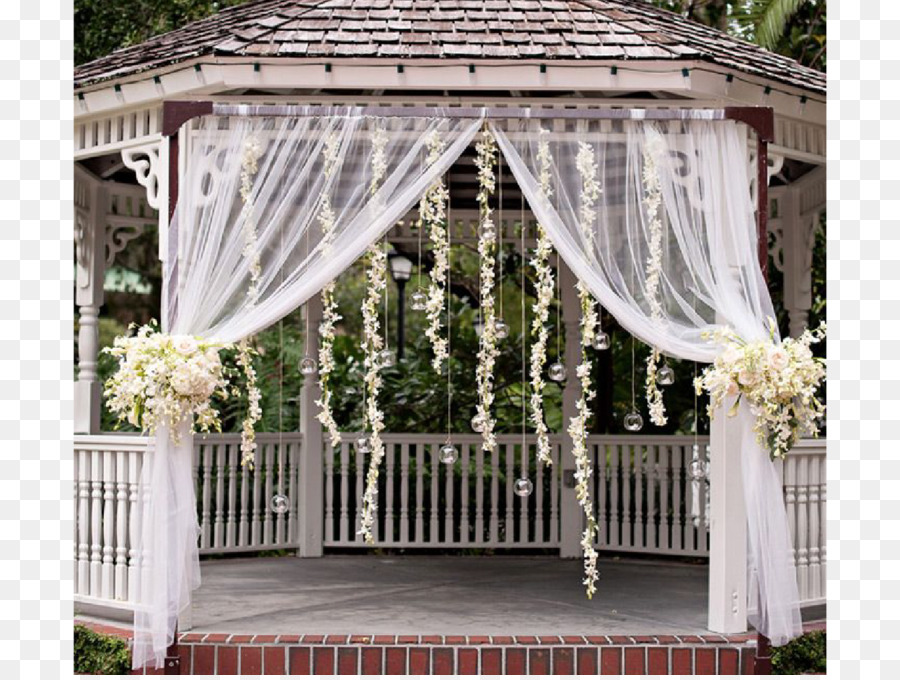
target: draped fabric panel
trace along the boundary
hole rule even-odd
[[[170,300],[169,332],[234,342],[270,326],[308,300],[356,260],[414,206],[434,179],[444,174],[470,143],[482,123],[476,119],[422,118],[379,118],[341,112],[314,116],[205,116],[190,136],[176,217],[178,228],[177,298]],[[167,646],[172,644],[177,617],[189,606],[191,593],[200,583],[196,505],[191,471],[192,447],[190,432],[182,432],[177,446],[161,428],[150,446],[140,482],[145,496],[136,520],[140,526],[136,548],[139,579],[132,667],[162,667]],[[250,296],[252,260],[244,255],[248,219],[255,225],[259,261],[258,296]],[[251,180],[249,208],[241,198],[243,161],[250,139],[261,151]],[[327,193],[335,214],[333,237],[329,245],[323,242],[319,215]],[[427,164],[427,142],[436,133],[444,143],[444,151],[435,163]],[[325,150],[328,143],[336,144],[335,172],[325,173]],[[384,172],[377,192],[372,193],[373,153]],[[386,132],[384,148],[373,141]]]
[[[531,207],[567,265],[623,327],[644,342],[675,358],[711,363],[721,349],[702,336],[720,325],[730,326],[747,341],[769,338],[769,318],[775,318],[771,300],[757,261],[757,235],[749,182],[745,137],[732,121],[523,120],[506,128],[491,124],[499,145]],[[731,439],[741,450],[748,527],[749,592],[759,597],[758,612],[750,621],[777,645],[800,634],[799,598],[791,555],[791,543],[780,483],[774,465],[755,439],[753,414],[743,402],[736,418],[728,420]],[[654,306],[650,299],[651,220],[646,204],[645,169],[656,175],[660,189],[661,267]],[[593,219],[586,223],[580,207],[585,159],[593,165],[601,190]],[[551,196],[544,196],[540,189],[541,145],[551,155]]]

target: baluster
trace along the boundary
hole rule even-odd
[[[821,543],[820,526],[820,487],[822,480],[822,460],[818,455],[810,457],[809,496],[809,535],[810,539],[809,560],[809,599],[816,599],[823,598],[825,594],[821,579],[821,564],[820,547]]]
[[[361,509],[362,499],[365,489],[363,482],[366,461],[365,454],[361,453],[356,446],[356,473],[355,496],[357,500],[357,507],[355,525],[355,531],[353,539],[354,542],[364,542],[364,538],[358,533],[361,529]]]
[[[535,466],[536,470],[535,481],[535,511],[534,534],[534,543],[541,544],[545,543],[544,532],[543,510],[544,498],[544,466],[540,461],[536,461]]]
[[[127,458],[125,452],[120,451],[115,453],[116,459],[116,513],[115,582],[114,596],[116,600],[125,600],[127,596],[127,551],[128,529]]]
[[[385,488],[383,504],[384,506],[384,535],[383,540],[388,543],[393,543],[395,540],[394,525],[394,508],[395,504],[394,483],[394,469],[395,447],[393,442],[385,442],[385,457],[386,461],[385,470]]]
[[[439,480],[439,473],[438,444],[432,444],[431,449],[431,462],[432,466],[431,489],[431,522],[429,539],[429,543],[436,545],[440,543],[439,528],[438,500]]]
[[[237,445],[230,444],[226,447],[228,458],[227,466],[228,474],[228,510],[226,526],[226,547],[233,547],[237,545],[239,516],[238,495],[239,458]]]
[[[288,455],[289,476],[286,492],[289,498],[288,522],[287,529],[288,535],[286,541],[292,545],[298,542],[296,526],[299,504],[298,467],[302,441],[302,435],[293,434],[287,449]]]
[[[659,548],[666,551],[671,550],[672,544],[670,530],[670,513],[671,507],[669,502],[670,478],[670,446],[662,445],[659,450],[659,466],[660,512]]]
[[[638,454],[635,446],[628,444],[621,446],[622,461],[621,465],[622,481],[622,531],[621,546],[628,547],[633,546],[632,525],[632,480],[634,476],[634,467],[637,463]]]
[[[674,551],[681,552],[683,547],[683,538],[684,510],[682,504],[682,485],[685,479],[685,467],[686,463],[683,446],[676,446],[672,448],[673,470],[673,488],[672,547]]]
[[[89,533],[90,521],[89,505],[90,493],[89,452],[82,449],[77,451],[78,461],[78,496],[79,500],[78,515],[78,571],[77,592],[86,595],[90,593],[90,556],[89,552],[90,542]]]
[[[520,497],[516,496],[518,500],[520,512],[519,529],[519,542],[524,545],[530,542],[529,527],[529,496]],[[529,448],[527,442],[519,445],[520,455],[520,476],[523,478],[529,478],[529,462],[528,460]],[[515,451],[515,444],[511,444],[511,445]],[[515,485],[515,480],[512,480],[512,484]]]
[[[251,508],[259,507],[256,503],[251,507],[250,496],[251,480],[249,466],[241,466],[239,461],[235,461],[234,473],[240,472],[239,477],[236,473],[233,478],[236,483],[239,478],[240,490],[239,496],[240,500],[238,538],[238,545],[243,546],[249,546],[251,543],[251,533],[250,529],[251,513]],[[236,453],[239,447],[235,444],[233,447]]]
[[[645,467],[647,455],[647,448],[643,445],[639,445],[634,448],[634,470],[635,474],[634,485],[634,495],[635,499],[634,508],[634,538],[633,543],[635,547],[643,549],[646,545],[644,536],[645,524],[645,498],[644,485],[646,477],[645,472]]]
[[[90,452],[92,457],[91,472],[91,545],[90,572],[90,596],[102,597],[102,553],[102,471],[100,451],[94,450]]]
[[[415,525],[414,540],[416,545],[425,545],[424,526],[424,474],[425,468],[424,453],[425,445],[422,441],[415,444],[416,467],[416,474],[415,495],[416,499],[415,516]]]
[[[201,540],[200,545],[201,549],[211,547],[211,506],[212,484],[212,448],[210,444],[201,444],[201,456],[203,469],[202,474],[202,487],[201,535]]]
[[[497,446],[503,446],[504,450],[504,459],[506,471],[505,480],[506,503],[505,522],[505,529],[504,542],[508,544],[514,543],[515,539],[515,526],[514,511],[513,486],[515,479],[515,445],[507,443],[501,444],[498,442]]]
[[[334,539],[334,450],[328,441],[323,443],[324,452],[325,480],[325,509],[324,513],[325,525],[325,539],[326,543],[331,543]],[[279,477],[281,472],[279,469]]]
[[[474,447],[476,470],[475,528],[474,543],[479,545],[484,543],[486,539],[485,535],[484,512],[484,453],[480,445],[477,442]]]
[[[551,455],[554,462],[550,470],[550,544],[553,546],[559,546],[559,491],[560,481],[559,472],[561,456],[561,446],[558,440],[552,442]]]
[[[658,450],[657,446],[655,444],[646,446],[646,464],[647,468],[646,483],[646,508],[645,531],[646,532],[645,547],[652,551],[656,551],[660,545],[657,536],[656,507],[656,487]]]
[[[693,445],[689,449],[685,446],[679,445],[679,449],[683,450],[685,455],[685,469],[686,475],[685,492],[684,539],[684,547],[686,551],[693,551],[696,544],[695,540],[696,534],[693,515],[695,507],[700,512],[699,497],[699,493],[700,481],[695,481],[690,474],[690,466],[693,461]],[[695,501],[695,495],[697,495],[696,504]]]
[[[339,525],[340,535],[340,540],[343,544],[349,541],[350,525],[348,509],[349,503],[349,444],[343,436],[340,445],[340,517]]]
[[[218,548],[225,546],[226,511],[227,511],[225,499],[225,481],[228,450],[228,444],[222,443],[215,447],[216,473],[216,496],[215,515],[214,538],[214,547]]]
[[[136,603],[138,596],[137,588],[139,583],[138,554],[136,548],[141,522],[141,508],[139,504],[139,488],[140,470],[142,462],[145,458],[145,454],[132,451],[129,455],[128,480],[128,513],[129,517],[128,560],[128,600]]]
[[[400,493],[401,497],[400,502],[400,540],[402,544],[409,545],[409,455],[409,443],[404,441],[401,445],[400,475],[401,474],[400,482],[401,486]]]
[[[270,501],[276,491],[274,484],[274,478],[275,460],[274,451],[275,447],[273,443],[268,443],[263,448],[263,472],[265,476],[265,493],[259,504],[257,504],[255,509],[260,511],[264,520],[263,539],[264,545],[270,545],[274,542],[273,537],[273,527],[272,514],[270,506]]]
[[[786,511],[792,548],[791,551],[792,561],[796,569],[798,562],[798,551],[797,553],[798,542],[796,516],[797,514],[796,502],[797,498],[796,491],[796,479],[797,473],[796,469],[798,457],[790,455],[785,458],[783,465],[783,481]]]
[[[470,455],[470,444],[461,444],[461,455],[460,498],[459,543],[466,545],[470,544],[469,507],[469,477]]]
[[[263,497],[263,481],[265,476],[265,445],[258,442],[258,447],[255,458],[256,462],[252,474],[252,482],[244,485],[252,495],[252,503],[246,504],[244,510],[250,520],[250,536],[251,544],[255,546],[260,545],[264,542],[262,510],[267,507],[269,500]]]
[[[445,497],[444,520],[444,544],[450,544],[455,543],[454,528],[454,485],[455,471],[456,463],[449,465],[444,465],[445,479]]]
[[[612,547],[618,547],[621,543],[621,506],[619,500],[619,494],[621,478],[620,475],[620,452],[624,445],[621,443],[612,443],[609,448],[610,462],[610,485],[611,489],[610,496],[610,513],[609,536],[609,545]]]
[[[493,545],[499,543],[499,481],[498,479],[500,471],[499,460],[499,446],[497,446],[491,451],[492,469],[490,491],[490,516],[489,520],[490,536],[490,541]]]
[[[288,445],[283,436],[281,434],[275,454],[275,463],[277,474],[276,481],[279,492],[288,495],[289,491],[288,487],[285,481],[286,472],[284,467],[286,458],[286,449]],[[274,519],[275,525],[275,544],[282,545],[285,541],[285,525],[286,515],[284,513],[275,515]],[[331,502],[326,505],[326,514],[330,515],[332,512]],[[333,490],[329,483],[327,488],[333,496]],[[333,468],[333,455],[330,464]],[[331,452],[331,447],[327,446],[329,453]]]
[[[809,456],[800,454],[797,458],[797,477],[796,481],[797,495],[797,536],[796,545],[798,546],[797,555],[798,588],[801,602],[809,598],[808,580],[809,563],[808,554],[809,536],[808,525],[809,499],[808,495],[809,475],[808,470]]]

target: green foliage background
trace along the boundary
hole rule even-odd
[[[111,636],[99,634],[82,625],[75,625],[74,632],[73,655],[74,659],[74,673],[84,675],[124,675],[129,673],[131,664],[127,642],[123,639]]]

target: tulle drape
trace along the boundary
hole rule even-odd
[[[346,268],[411,209],[435,178],[446,172],[478,131],[482,121],[441,118],[381,118],[358,115],[343,109],[333,115],[301,116],[211,116],[202,118],[196,131],[185,130],[189,146],[177,209],[177,295],[170,299],[168,331],[233,342],[263,330],[301,305]],[[140,481],[145,497],[134,520],[140,524],[135,552],[140,581],[134,626],[133,667],[162,666],[167,645],[172,644],[177,617],[190,603],[191,591],[200,584],[196,506],[192,477],[192,445],[190,433],[185,431],[176,446],[162,428],[152,440]],[[261,151],[249,196],[252,209],[243,203],[240,193],[246,142],[255,139]],[[257,300],[250,299],[251,259],[244,254],[246,220],[255,223],[260,266]],[[318,217],[327,192],[335,214],[333,240],[324,244]],[[426,140],[437,132],[446,148],[438,160],[429,166]],[[337,142],[336,171],[326,177],[323,153],[328,140]],[[385,173],[376,194],[369,191],[375,152]],[[373,143],[376,130],[385,130],[387,142],[380,151]]]
[[[623,327],[645,343],[678,358],[710,363],[721,349],[702,337],[717,325],[730,325],[747,341],[769,338],[768,321],[775,313],[757,261],[757,236],[747,168],[746,141],[733,121],[595,121],[577,120],[555,121],[524,120],[505,129],[492,124],[499,146],[534,212],[567,265]],[[737,418],[728,422],[736,444],[741,447],[748,525],[750,593],[759,593],[758,614],[750,621],[778,645],[800,634],[799,600],[783,497],[774,466],[756,440],[750,409],[743,403]],[[645,204],[645,153],[658,178],[661,194],[662,257],[657,297],[659,311],[654,316],[649,298],[650,222]],[[577,160],[580,151],[592,157],[601,189],[593,222],[584,225],[580,207],[582,179]],[[541,144],[551,156],[551,196],[543,197],[539,185]]]

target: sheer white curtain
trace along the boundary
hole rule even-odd
[[[375,118],[342,108],[308,117],[294,109],[290,115],[204,117],[190,136],[176,216],[178,228],[177,294],[169,300],[168,331],[233,342],[263,330],[302,304],[359,257],[418,201],[429,185],[459,157],[480,127],[482,121],[440,118]],[[135,520],[139,527],[136,551],[140,579],[135,619],[133,666],[162,665],[179,614],[190,604],[190,592],[200,584],[196,506],[191,472],[192,444],[188,431],[182,432],[179,444],[173,444],[167,432],[157,432],[142,474],[143,502]],[[248,140],[257,142],[261,151],[252,183],[250,211],[241,199],[242,163]],[[250,259],[245,256],[245,225],[250,218],[256,227],[260,266],[257,299],[247,295],[251,285]],[[336,213],[331,245],[324,243],[318,218],[326,192]],[[442,137],[446,150],[436,162],[427,165],[426,139],[435,131]],[[374,197],[369,190],[375,153],[381,158],[384,176]],[[328,140],[336,145],[335,172],[324,173],[324,154]],[[387,141],[380,153],[373,142],[377,130],[384,130]]]
[[[774,316],[771,300],[758,264],[756,227],[749,187],[745,138],[732,121],[553,121],[525,120],[507,127],[492,126],[501,149],[529,203],[567,265],[621,325],[645,343],[678,358],[710,363],[721,350],[702,338],[702,333],[724,323],[748,340],[768,338],[767,319]],[[738,418],[729,422],[741,447],[749,534],[750,592],[759,592],[758,614],[750,622],[779,645],[800,633],[799,600],[781,487],[773,464],[754,438],[752,415],[744,404]],[[650,237],[642,177],[645,151],[654,159],[661,189],[662,269],[657,298],[663,312],[653,316],[648,298],[647,271]],[[596,220],[583,226],[579,214],[582,178],[577,168],[577,155],[589,145],[602,191],[596,206]],[[544,201],[539,186],[541,163],[538,153],[542,141],[547,143],[552,160],[552,195]]]

